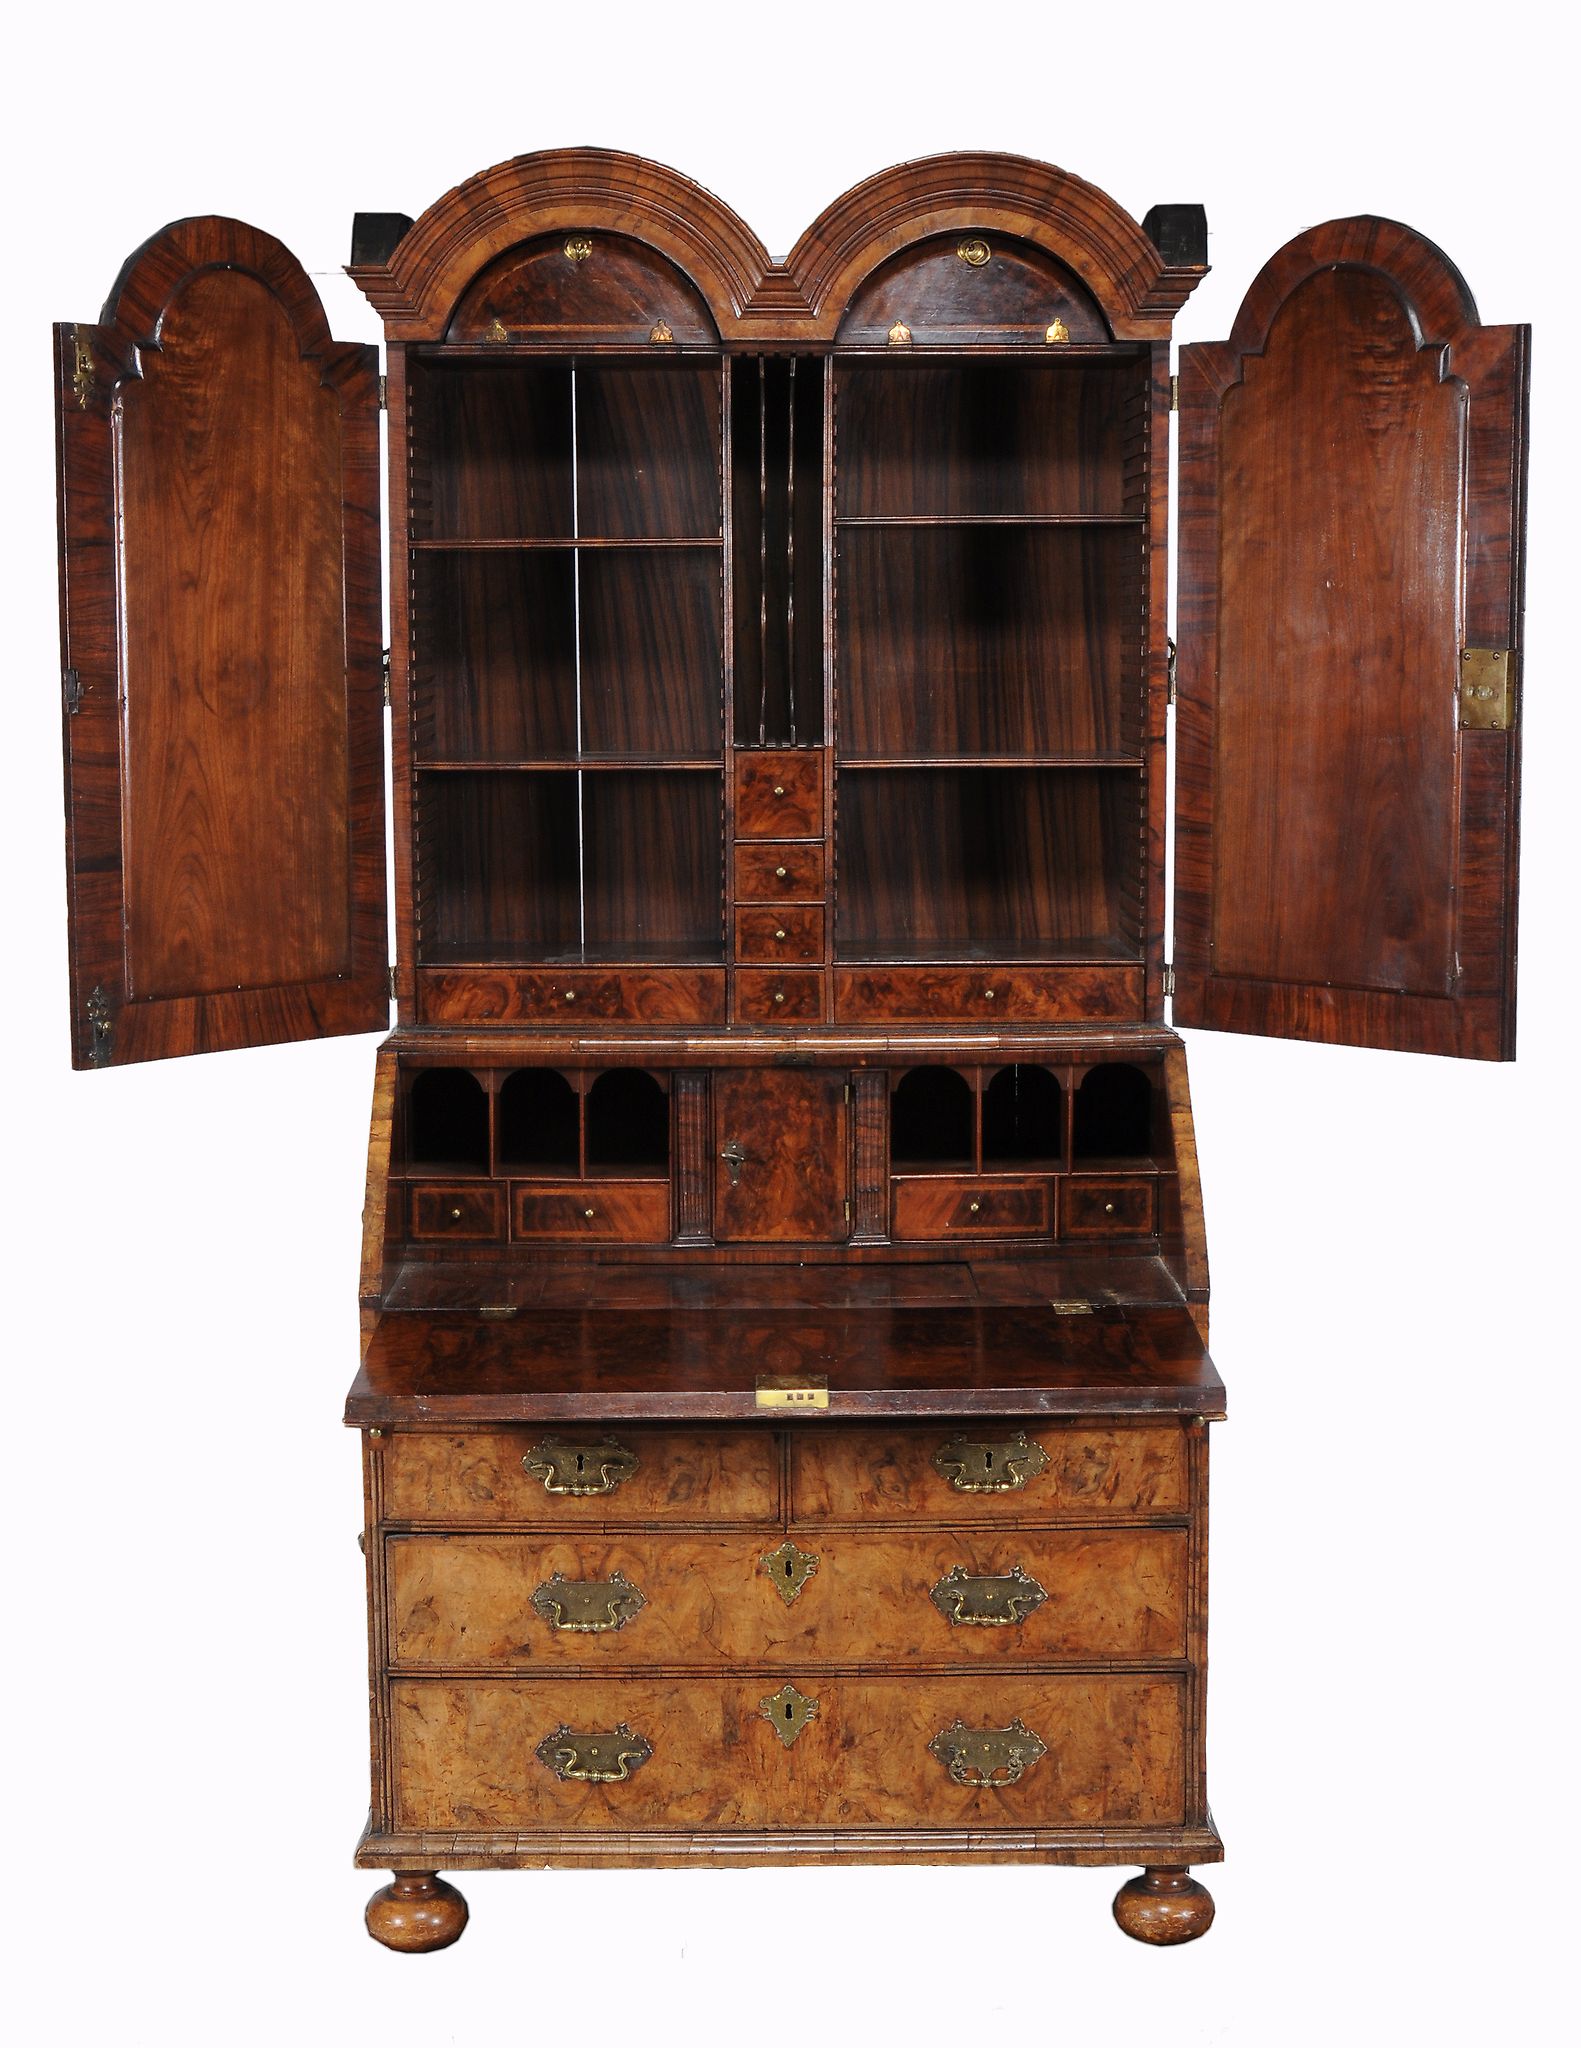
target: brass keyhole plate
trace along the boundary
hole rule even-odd
[[[782,1744],[788,1749],[794,1744],[809,1722],[816,1718],[819,1710],[819,1701],[803,1694],[788,1681],[777,1693],[764,1697],[760,1703],[760,1711],[770,1723]]]
[[[805,1552],[787,1538],[777,1549],[760,1557],[760,1569],[765,1572],[786,1606],[792,1605],[818,1568],[819,1560],[815,1554]]]

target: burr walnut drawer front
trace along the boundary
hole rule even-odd
[[[509,1523],[560,1530],[624,1524],[671,1523],[772,1523],[780,1515],[780,1446],[768,1430],[605,1428],[567,1423],[474,1433],[396,1432],[379,1441],[383,1520],[481,1526]]]
[[[778,908],[738,907],[736,914],[736,958],[742,962],[798,965],[822,960],[824,948],[824,912],[822,906],[788,905]]]
[[[735,853],[735,898],[745,902],[821,902],[824,894],[824,850],[821,843],[798,842],[764,842],[737,846]]]
[[[1052,1190],[1048,1180],[999,1181],[956,1177],[897,1178],[892,1184],[893,1234],[897,1240],[937,1240],[956,1237],[1046,1237],[1052,1234]]]
[[[742,969],[736,976],[736,1012],[738,1020],[768,1024],[788,1024],[820,1019],[822,1013],[823,978],[820,974],[807,970],[786,972],[758,969]]]
[[[904,1021],[989,1023],[1085,1018],[1090,1020],[1127,1014],[1126,1004],[1141,1000],[1142,984],[1140,970],[981,966],[968,968],[903,967],[841,968],[835,975],[835,1014],[841,1023]]]
[[[512,1186],[512,1235],[519,1240],[552,1239],[583,1239],[647,1243],[668,1241],[671,1233],[668,1183],[588,1183],[561,1185],[535,1183]]]
[[[748,1533],[560,1537],[492,1534],[392,1536],[387,1543],[390,1645],[395,1664],[468,1668],[510,1665],[611,1667],[740,1664],[786,1666],[1002,1663],[1063,1658],[1179,1658],[1185,1656],[1186,1531],[1182,1528],[1100,1528],[999,1532],[799,1532],[771,1547]]]
[[[1066,1238],[1150,1235],[1154,1229],[1156,1180],[1149,1176],[1116,1176],[1090,1179],[1069,1179],[1064,1183],[1062,1207],[1062,1233]]]
[[[523,1680],[400,1678],[389,1687],[396,1826],[419,1831],[574,1828],[591,1834],[659,1830],[933,1826],[985,1830],[1052,1826],[1172,1825],[1184,1819],[1185,1683],[1177,1674],[972,1673],[962,1677],[788,1675],[779,1667],[758,1672],[677,1678],[537,1676]]]
[[[737,751],[735,827],[737,838],[819,838],[823,831],[823,762],[821,753]]]
[[[790,1513],[794,1524],[915,1520],[956,1524],[1042,1520],[1054,1517],[1184,1515],[1190,1503],[1186,1432],[1175,1420],[1144,1425],[1042,1423],[988,1420],[921,1428],[856,1426],[839,1430],[805,1429],[790,1433]]]
[[[492,1241],[505,1236],[505,1213],[504,1190],[493,1184],[413,1183],[409,1188],[409,1234],[413,1240]]]

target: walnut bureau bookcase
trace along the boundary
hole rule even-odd
[[[1357,217],[1300,234],[1253,283],[1228,341],[1169,352],[1172,321],[1206,267],[1202,209],[1160,206],[1140,224],[1094,187],[1042,163],[971,153],[892,168],[835,202],[779,264],[729,209],[678,174],[634,157],[579,149],[523,157],[472,178],[420,217],[359,215],[350,273],[383,318],[388,352],[333,342],[310,280],[278,241],[227,218],[178,221],[129,259],[98,323],[56,330],[73,1052],[86,1067],[389,1026],[376,1066],[362,1272],[362,1361],[345,1409],[365,1448],[373,1803],[357,1861],[394,1874],[367,1913],[379,1941],[415,1951],[456,1939],[467,1907],[442,1872],[498,1866],[1010,1861],[1141,1866],[1115,1900],[1125,1932],[1161,1944],[1202,1934],[1214,1908],[1192,1869],[1222,1854],[1205,1792],[1208,1427],[1226,1404],[1210,1357],[1204,1228],[1180,1024],[1483,1058],[1511,1057],[1527,330],[1485,326],[1448,259],[1406,227]],[[1174,656],[1167,634],[1170,414],[1180,420],[1174,959],[1166,965],[1164,883]],[[394,767],[394,968],[385,905],[384,703]],[[380,522],[380,409],[391,483]]]

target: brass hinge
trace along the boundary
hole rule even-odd
[[[378,409],[382,411],[388,411],[388,377],[382,373],[378,378]]]
[[[1177,700],[1178,661],[1178,651],[1176,641],[1172,638],[1166,638],[1167,705],[1174,706]]]
[[[87,1000],[86,1009],[89,1037],[88,1056],[90,1065],[95,1068],[107,1067],[113,1059],[115,1036],[115,1014],[108,994],[102,984],[96,984]]]
[[[66,666],[62,672],[64,708],[68,715],[75,715],[80,711],[83,693],[80,672],[76,667]]]
[[[1169,381],[1170,385],[1170,401],[1169,410],[1174,413],[1178,413],[1180,409],[1180,380],[1178,374],[1172,374]]]
[[[388,969],[387,979],[388,995],[393,1000],[397,997],[398,991],[397,985],[398,975],[398,968],[396,964],[391,964]]]
[[[1462,729],[1504,731],[1513,723],[1513,700],[1510,675],[1511,651],[1506,649],[1464,648],[1460,654],[1459,724]]]
[[[852,1206],[850,1201],[847,1197],[843,1205],[845,1222],[849,1224],[852,1217]]]
[[[391,664],[392,656],[390,647],[385,647],[381,653],[382,695],[383,705],[387,708],[391,706],[392,701],[391,688]]]
[[[1173,997],[1176,990],[1176,978],[1173,963],[1166,963],[1163,968],[1163,993],[1165,997]]]

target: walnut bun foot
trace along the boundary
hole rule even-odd
[[[424,1953],[449,1947],[460,1938],[469,1918],[467,1903],[460,1891],[434,1873],[394,1872],[391,1883],[375,1893],[367,1905],[365,1917],[368,1933],[386,1948],[405,1953]]]
[[[1175,1945],[1199,1939],[1211,1927],[1216,1909],[1210,1892],[1184,1868],[1148,1868],[1122,1886],[1113,1902],[1114,1917],[1123,1932],[1138,1941],[1157,1946]]]

